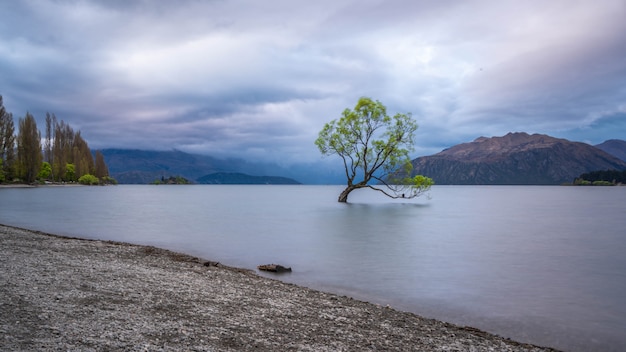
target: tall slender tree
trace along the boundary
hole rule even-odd
[[[57,119],[47,111],[45,122],[46,123],[44,149],[45,154],[44,157],[44,161],[49,163],[51,167],[53,163],[52,144],[54,130],[53,129],[54,123]],[[50,177],[54,180],[54,175],[51,168]]]
[[[104,178],[109,176],[109,173],[108,168],[104,160],[103,154],[98,150],[95,154],[95,176],[97,177],[101,180]]]
[[[93,174],[95,171],[94,163],[94,159],[89,148],[87,143],[82,137],[80,131],[75,133],[74,138],[72,145],[72,156],[71,160],[75,166],[75,170],[76,178],[86,174]]]
[[[13,115],[7,112],[3,104],[3,99],[0,94],[0,159],[1,163],[0,168],[0,173],[3,179],[7,180],[11,180],[14,175],[15,149],[15,130],[14,126]]]
[[[53,113],[50,118],[54,132],[51,144],[51,157],[52,172],[56,181],[75,181],[82,176],[87,174],[96,175],[99,179],[108,175],[108,170],[103,158],[98,162],[98,153],[96,153],[96,161],[85,139],[83,138],[80,130],[75,132],[71,127],[62,120],[57,122],[55,115]]]
[[[0,183],[18,177],[29,183],[34,182],[38,177],[58,181],[75,181],[82,176],[88,174],[92,175],[97,174],[99,178],[109,177],[109,173],[101,152],[97,151],[95,159],[86,141],[82,136],[80,131],[74,132],[70,125],[62,120],[58,123],[55,114],[46,113],[45,135],[42,148],[41,134],[38,129],[33,115],[27,112],[25,117],[19,119],[19,131],[16,137],[13,119],[13,115],[7,112],[3,104],[2,96],[0,94]],[[42,160],[47,168],[40,175],[39,171],[42,167]]]
[[[66,176],[67,174],[66,169],[67,165],[72,163],[72,154],[73,148],[74,132],[72,128],[62,120],[59,122],[54,124],[54,137],[52,149],[52,154],[53,160],[52,171],[55,176],[55,181],[69,181]]]
[[[19,132],[17,138],[19,175],[25,182],[30,183],[35,181],[42,163],[41,142],[41,135],[38,129],[33,115],[27,112],[25,118],[20,118],[18,122],[19,128]]]

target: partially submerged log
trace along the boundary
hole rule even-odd
[[[281,265],[275,264],[268,264],[264,265],[259,265],[257,268],[262,271],[266,271],[278,273],[290,272],[292,271],[291,267],[285,267]]]

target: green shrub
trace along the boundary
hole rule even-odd
[[[75,176],[76,178],[75,171],[75,165],[73,164],[67,163],[66,165],[65,172],[66,170],[65,180],[69,182],[75,181]]]
[[[591,185],[596,186],[610,186],[614,185],[614,184],[608,181],[595,181],[591,183],[593,184]]]
[[[118,183],[115,179],[109,176],[105,176],[100,179],[101,183],[105,185],[117,185]]]
[[[37,179],[42,180],[42,181],[45,180],[49,179],[52,172],[52,170],[51,165],[47,162],[43,162],[37,177]]]
[[[93,175],[89,174],[85,174],[78,179],[78,182],[85,185],[98,185],[99,183],[99,179]]]

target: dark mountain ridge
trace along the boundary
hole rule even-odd
[[[618,159],[620,155],[626,154],[626,141],[611,140],[594,147],[590,145],[538,134],[510,133],[505,136],[488,138],[481,137],[469,143],[459,144],[434,155],[413,159],[414,173],[432,177],[437,184],[554,184],[569,183],[584,173],[607,169],[621,170],[626,169],[626,162]],[[327,160],[315,163],[293,165],[285,167],[274,164],[236,159],[220,159],[204,155],[191,154],[176,150],[160,151],[104,149],[103,154],[111,175],[121,183],[147,184],[163,177],[180,176],[194,182],[204,176],[217,173],[244,174],[257,177],[275,175],[307,184],[345,184],[345,175],[341,164]],[[235,177],[229,182],[242,182]]]
[[[480,137],[472,142],[456,145],[432,156],[422,157],[413,160],[413,174],[420,174],[433,178],[437,184],[545,185],[569,183],[582,173],[598,170],[614,169],[619,170],[626,169],[626,163],[618,158],[588,144],[561,139],[539,134],[510,133],[502,137]]]
[[[340,167],[328,163],[298,164],[283,167],[272,163],[257,162],[240,159],[221,159],[205,155],[191,154],[176,150],[167,151],[116,149],[103,149],[102,153],[108,166],[110,174],[121,184],[148,184],[163,177],[180,176],[194,182],[203,176],[218,173],[235,173],[246,174],[250,176],[260,176],[275,175],[292,179],[308,184],[338,184],[345,183],[345,178]]]
[[[595,146],[595,147],[604,151],[622,160],[622,161],[626,161],[626,141],[622,140],[612,139],[604,142]]]
[[[203,156],[191,154],[176,150],[170,151],[157,151],[114,149],[104,149],[102,152],[108,166],[109,172],[119,183],[146,184],[152,182],[156,179],[166,178],[172,176],[182,176],[190,180],[192,180],[210,173],[222,171],[230,169],[231,165],[224,161],[208,156]]]
[[[275,176],[253,176],[241,173],[218,172],[200,177],[196,181],[200,184],[263,184],[284,185],[288,184],[292,185],[301,184],[301,183],[290,178]]]

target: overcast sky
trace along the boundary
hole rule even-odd
[[[325,122],[338,118],[343,109],[354,106],[360,96],[370,96],[386,105],[390,114],[411,112],[419,125],[415,157],[433,154],[444,148],[483,136],[498,136],[517,131],[545,134],[595,144],[611,138],[626,139],[626,0],[455,1],[293,0],[154,1],[0,0],[0,91],[6,108],[18,119],[28,111],[35,115],[42,132],[46,110],[80,130],[92,148],[176,149],[216,156],[235,156],[285,162],[318,160],[320,156],[313,142]]]

